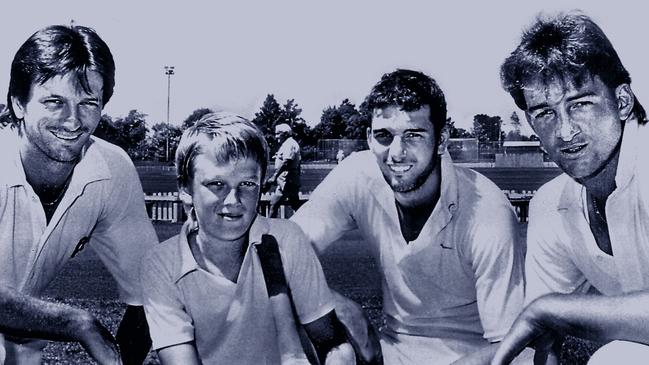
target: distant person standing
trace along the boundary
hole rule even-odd
[[[281,144],[279,149],[275,155],[275,172],[267,181],[268,184],[276,184],[277,186],[270,199],[270,217],[277,217],[280,204],[286,201],[293,210],[297,210],[300,205],[299,195],[301,162],[300,147],[298,143],[293,137],[293,132],[291,128],[288,124],[282,123],[275,126],[275,138],[277,142]]]
[[[345,157],[344,151],[341,149],[339,149],[336,156],[337,163],[343,162],[342,161]]]

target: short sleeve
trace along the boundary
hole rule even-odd
[[[472,268],[475,276],[476,294],[479,313],[484,332],[484,337],[491,342],[501,341],[515,319],[522,309],[524,290],[523,268],[524,254],[524,242],[517,242],[516,237],[517,222],[513,211],[504,204],[490,208],[488,215],[479,220],[479,224],[473,232],[472,259]]]
[[[312,246],[307,243],[307,239],[297,226],[291,223],[285,230],[286,234],[280,241],[280,251],[284,265],[284,269],[287,280],[300,322],[305,324],[310,323],[322,317],[334,309],[334,303],[332,294],[328,286],[320,263]]]
[[[153,348],[157,350],[166,347],[187,342],[194,340],[194,329],[192,319],[186,311],[179,290],[176,286],[171,271],[170,262],[165,264],[158,252],[154,252],[152,255],[148,255],[143,261],[141,268],[141,280],[143,288],[143,296],[144,308],[153,344]]]
[[[552,212],[541,208],[535,197],[530,204],[530,211],[527,235],[527,252],[525,264],[526,289],[525,298],[526,304],[543,295],[550,293],[572,293],[584,285],[586,280],[581,272],[570,258],[570,254],[558,236],[557,232],[562,232],[561,219],[558,212]]]
[[[158,243],[157,235],[146,212],[142,187],[134,167],[130,161],[125,162],[120,166],[121,170],[109,181],[108,194],[104,211],[91,237],[90,245],[116,280],[118,285],[122,301],[130,305],[141,305],[141,289],[139,285],[139,268],[142,257]]]
[[[355,229],[357,225],[353,215],[354,207],[359,200],[355,179],[359,176],[354,170],[353,161],[357,161],[353,155],[344,160],[329,173],[310,195],[309,200],[290,218],[302,229],[319,253],[323,252],[330,244],[342,236],[345,232]]]

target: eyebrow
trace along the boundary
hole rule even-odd
[[[586,97],[590,97],[598,95],[594,92],[590,91],[585,91],[583,92],[577,93],[576,95],[570,96],[566,98],[566,101],[572,101]],[[543,103],[527,108],[527,112],[532,112],[539,109],[542,109],[549,106],[546,102],[543,102]]]
[[[430,132],[426,129],[422,128],[410,128],[403,131],[404,133],[407,132]],[[386,132],[393,133],[387,128],[382,128],[378,129],[373,129],[372,131],[373,133],[380,132]]]

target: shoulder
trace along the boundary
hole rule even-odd
[[[334,171],[339,171],[344,173],[344,176],[352,177],[356,177],[360,179],[372,178],[373,177],[380,177],[380,172],[376,163],[376,158],[372,152],[368,150],[363,150],[365,151],[354,152],[340,162],[334,169]]]
[[[176,235],[163,242],[154,246],[150,251],[145,254],[142,260],[141,271],[141,276],[150,280],[155,279],[161,279],[161,275],[165,277],[171,278],[178,268],[180,264],[181,253],[180,253],[178,248],[180,237],[180,235]]]
[[[113,176],[122,176],[130,172],[135,172],[135,167],[132,161],[126,152],[122,148],[95,136],[91,136],[91,140],[92,142],[86,153],[96,155],[103,159],[106,165]]]
[[[485,210],[489,212],[483,218],[487,219],[499,212],[509,215],[511,212],[511,205],[505,194],[493,181],[481,174],[469,168],[455,165],[454,168],[456,175],[456,182],[458,186],[458,198],[461,205],[471,205],[475,209]]]
[[[567,174],[561,174],[540,187],[534,195],[530,202],[530,214],[538,213],[545,214],[552,212],[556,212],[558,208],[561,204],[564,193],[570,186],[572,184],[576,184]]]
[[[292,221],[284,219],[268,218],[259,215],[256,219],[258,220],[258,224],[266,225],[266,232],[275,237],[280,245],[284,245],[288,242],[297,242],[302,240],[306,241],[306,237],[298,224]]]

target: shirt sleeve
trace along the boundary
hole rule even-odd
[[[306,243],[307,239],[297,226],[291,223],[283,231],[287,233],[280,241],[280,251],[284,265],[284,269],[287,280],[300,322],[304,324],[313,322],[331,311],[335,308],[332,294],[328,286],[320,263],[312,246]]]
[[[497,206],[492,206],[489,210],[489,215],[480,218],[478,225],[473,231],[471,254],[472,258],[472,268],[475,278],[476,294],[479,313],[484,332],[484,337],[491,342],[497,342],[503,338],[522,309],[524,290],[523,265],[524,257],[524,242],[516,242],[516,232],[518,223],[513,210],[504,204]]]
[[[187,342],[194,340],[194,332],[193,321],[187,312],[181,299],[181,294],[175,284],[171,271],[170,262],[166,266],[164,261],[159,258],[157,252],[144,258],[141,268],[141,280],[143,288],[143,296],[144,308],[154,349],[156,350],[166,347]]]
[[[109,182],[106,205],[98,224],[92,234],[90,244],[117,282],[121,298],[124,303],[131,305],[142,305],[139,275],[140,263],[144,255],[158,243],[157,235],[147,214],[144,201],[144,194],[135,168],[129,160],[121,166],[121,171],[114,176]]]
[[[525,273],[526,281],[525,304],[529,303],[540,296],[550,293],[571,293],[586,285],[586,279],[570,258],[570,253],[559,238],[559,232],[563,231],[561,218],[556,211],[552,212],[542,209],[536,200],[532,199],[530,203],[530,211],[527,235],[527,253],[525,263]]]
[[[314,246],[318,253],[322,253],[330,244],[338,239],[346,232],[357,228],[356,222],[353,216],[353,208],[358,201],[358,192],[354,181],[355,175],[350,163],[353,159],[350,155],[348,159],[344,160],[329,173],[310,195],[309,199],[291,218],[303,231]]]

